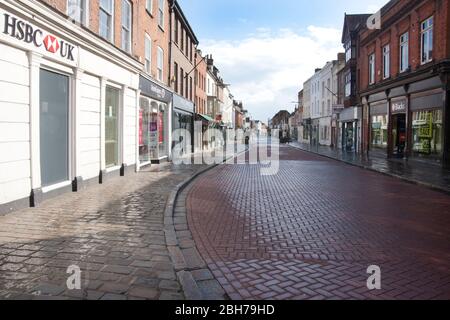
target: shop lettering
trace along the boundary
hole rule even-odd
[[[56,38],[56,37],[49,34],[45,35],[43,31],[25,22],[7,14],[4,14],[4,28],[3,33],[15,38],[20,41],[23,41],[28,44],[32,44],[38,48],[44,46],[49,53],[58,54],[62,57],[71,61],[75,61],[74,54],[74,46]]]
[[[406,110],[406,103],[404,102],[401,102],[397,103],[393,103],[392,106],[392,112],[402,112]]]

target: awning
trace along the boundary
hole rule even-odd
[[[208,122],[210,122],[215,123],[216,121],[212,118],[207,115],[199,114],[197,115]]]

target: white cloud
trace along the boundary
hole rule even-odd
[[[280,109],[293,109],[293,105],[289,103],[295,100],[298,92],[306,80],[313,75],[315,68],[324,66],[326,62],[336,58],[338,52],[343,50],[341,43],[341,30],[314,26],[310,26],[304,31],[296,31],[289,29],[273,30],[269,28],[258,28],[254,33],[239,41],[223,41],[210,40],[202,41],[203,52],[213,54],[215,62],[219,69],[226,83],[230,83],[232,92],[236,99],[242,100],[245,106],[255,118],[265,121]]]

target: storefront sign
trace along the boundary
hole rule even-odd
[[[402,100],[400,101],[392,102],[391,105],[391,110],[393,114],[398,113],[405,113],[407,108],[407,105],[406,100]]]
[[[78,47],[64,40],[33,24],[28,21],[0,9],[0,40],[5,42],[12,43],[17,46],[26,50],[30,50],[38,52],[47,57],[61,61],[62,61],[71,65],[77,65],[78,61]]]
[[[172,100],[173,94],[169,91],[153,82],[146,78],[140,75],[140,79],[139,88],[140,89],[142,94],[149,97],[166,103],[170,103]]]
[[[190,113],[194,113],[195,110],[194,105],[195,104],[188,100],[186,100],[186,99],[175,94],[173,96],[173,107],[180,110]]]

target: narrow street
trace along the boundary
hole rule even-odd
[[[190,187],[186,202],[188,222],[198,249],[212,272],[232,299],[450,299],[450,198],[446,195],[396,179],[347,165],[286,146],[280,146],[280,172],[273,176],[260,176],[261,165],[222,165],[202,176]],[[382,290],[369,291],[366,284],[369,275],[366,271],[371,264],[381,267]]]

